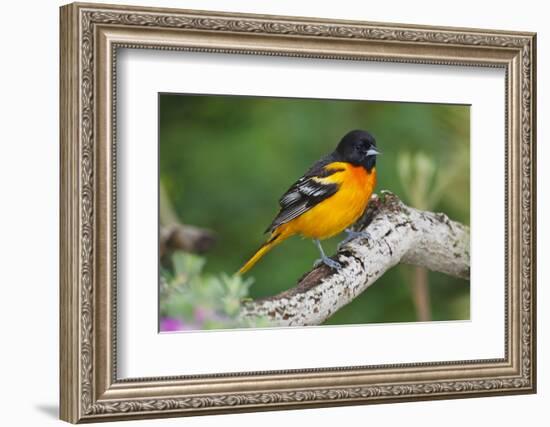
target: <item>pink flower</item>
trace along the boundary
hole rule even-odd
[[[201,324],[203,323],[210,318],[212,318],[214,314],[211,310],[200,307],[196,307],[194,311],[194,315],[195,321]]]
[[[187,329],[189,329],[180,319],[172,317],[164,317],[160,319],[160,331],[163,332],[168,332],[179,331]]]

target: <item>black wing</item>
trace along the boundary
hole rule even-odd
[[[318,182],[314,178],[325,178],[343,169],[333,169],[327,170],[325,167],[330,163],[334,161],[332,156],[328,156],[315,164],[297,181],[291,186],[279,200],[279,204],[281,208],[278,214],[266,231],[271,232],[279,226],[292,220],[303,214],[322,201],[336,193],[340,185],[335,183],[326,184]]]

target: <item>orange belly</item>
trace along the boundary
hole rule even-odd
[[[289,236],[296,234],[315,239],[326,239],[339,233],[357,221],[366,209],[368,202],[376,184],[376,171],[374,167],[369,174],[363,167],[355,166],[345,163],[336,163],[333,167],[345,169],[328,177],[319,179],[320,182],[341,184],[339,190],[333,195],[321,202],[311,209],[288,223],[279,227],[280,231]]]

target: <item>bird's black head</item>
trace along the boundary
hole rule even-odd
[[[376,161],[376,156],[381,153],[376,148],[376,142],[373,136],[367,132],[362,130],[354,130],[349,132],[342,138],[337,147],[335,152],[341,160],[357,166],[361,165],[370,172],[375,165]]]

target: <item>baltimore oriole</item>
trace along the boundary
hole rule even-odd
[[[349,132],[343,137],[334,151],[314,164],[299,180],[295,182],[279,200],[280,211],[266,231],[270,233],[267,240],[239,271],[239,275],[245,273],[263,256],[272,248],[293,235],[300,235],[313,239],[321,254],[321,261],[332,268],[339,269],[340,264],[325,255],[319,240],[334,236],[345,229],[348,233],[348,239],[369,233],[359,233],[346,229],[358,220],[364,212],[376,184],[376,156],[381,153],[377,151],[374,137],[366,131],[355,130]]]

